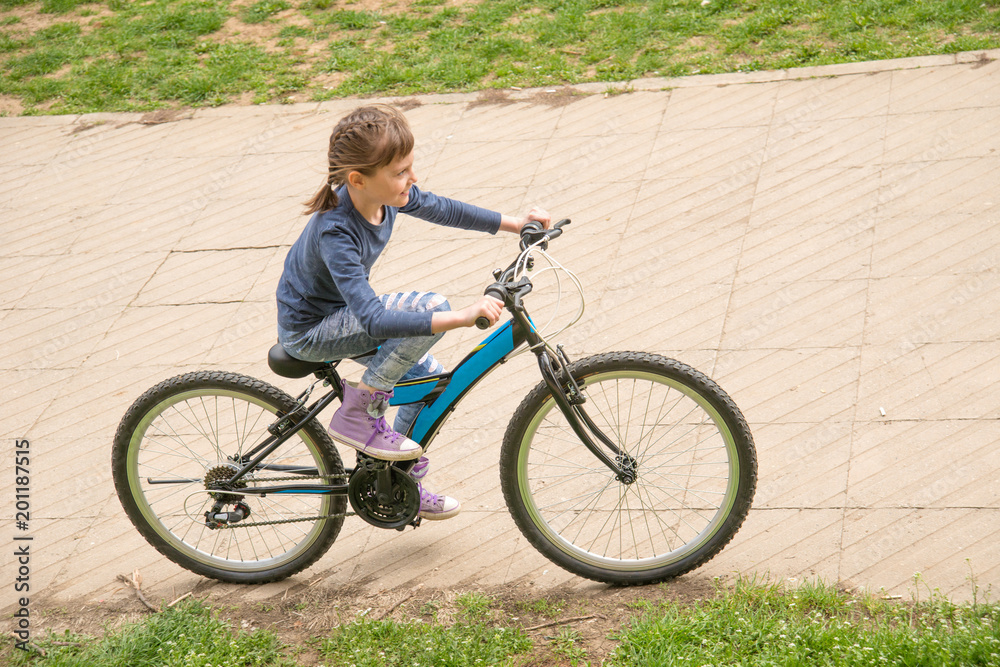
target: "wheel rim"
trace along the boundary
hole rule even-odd
[[[672,565],[698,551],[717,534],[735,504],[739,483],[739,460],[733,435],[719,411],[705,398],[678,380],[652,372],[622,370],[596,373],[579,381],[587,400],[583,406],[595,423],[620,449],[636,460],[637,480],[631,484],[624,484],[580,442],[551,397],[538,410],[521,439],[517,460],[519,492],[531,520],[547,540],[575,560],[596,567],[623,572],[651,570]]]
[[[154,532],[185,556],[209,566],[235,572],[255,572],[277,568],[296,559],[320,538],[326,520],[276,524],[254,527],[248,524],[331,514],[333,503],[331,495],[246,495],[243,501],[252,511],[245,524],[215,531],[204,526],[204,514],[214,504],[201,480],[206,470],[228,463],[227,457],[246,453],[270,435],[266,427],[275,420],[276,407],[259,397],[221,388],[204,388],[172,395],[152,407],[134,430],[127,457],[128,482],[139,511]],[[318,446],[302,429],[267,462],[316,470],[321,474],[330,474]],[[281,472],[258,471],[244,476],[248,487],[272,484],[265,479],[292,474],[286,470]],[[149,480],[194,480],[167,484],[149,484]]]

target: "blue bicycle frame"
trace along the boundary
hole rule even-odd
[[[498,365],[504,362],[525,339],[519,328],[514,326],[514,320],[508,320],[467,355],[452,372],[409,380],[395,385],[390,405],[398,405],[420,403],[424,404],[410,430],[409,437],[426,448],[459,402],[472,388]]]
[[[504,362],[526,340],[537,356],[540,372],[560,410],[581,442],[622,481],[634,480],[634,460],[626,454],[594,424],[581,405],[585,402],[567,370],[568,360],[560,351],[559,356],[552,356],[543,349],[544,342],[534,329],[531,319],[522,309],[511,309],[512,317],[462,360],[452,372],[403,382],[395,385],[390,405],[400,405],[422,402],[424,406],[411,428],[409,437],[427,448],[459,401],[499,364]],[[559,365],[559,372],[553,366],[553,360]]]

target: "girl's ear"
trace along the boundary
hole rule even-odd
[[[351,186],[357,189],[363,189],[365,182],[365,176],[357,171],[350,171],[347,177],[347,183]]]

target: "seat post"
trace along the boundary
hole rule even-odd
[[[314,375],[319,379],[324,381],[329,384],[339,399],[343,400],[343,391],[341,385],[342,381],[336,369],[338,362],[331,362],[314,371]]]

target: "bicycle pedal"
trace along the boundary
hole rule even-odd
[[[397,530],[401,532],[405,529],[406,525],[410,525],[415,529],[421,525],[422,519],[419,515],[413,519],[410,523],[402,526],[397,527]]]

